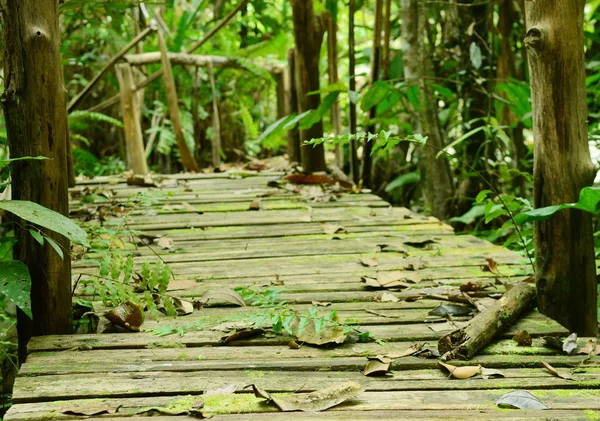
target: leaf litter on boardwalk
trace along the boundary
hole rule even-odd
[[[281,396],[273,395],[254,384],[247,386],[252,388],[256,397],[261,398],[274,403],[283,412],[301,411],[306,412],[318,412],[326,410],[356,397],[362,390],[361,384],[355,382],[346,382],[320,389],[308,394],[295,394],[291,396]]]

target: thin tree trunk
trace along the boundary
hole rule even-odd
[[[147,174],[148,170],[144,151],[143,136],[141,124],[141,105],[138,97],[135,91],[135,82],[132,68],[128,63],[123,63],[116,66],[117,77],[119,81],[121,97],[121,104],[125,135],[127,169],[132,169],[135,174]]]
[[[298,100],[295,79],[296,70],[295,57],[295,49],[288,49],[288,67],[287,71],[290,84],[289,108],[291,113],[298,113]],[[289,130],[287,135],[288,145],[287,149],[289,162],[292,163],[301,163],[300,135],[299,131],[295,128],[290,130]]]
[[[185,140],[178,107],[178,99],[175,82],[164,36],[159,29],[158,34],[160,47],[161,51],[162,61],[163,78],[167,95],[168,109],[171,121],[175,134],[182,164],[187,170],[194,172],[199,172],[200,170]]]
[[[14,200],[30,200],[64,215],[69,215],[68,202],[67,152],[67,107],[60,53],[59,7],[58,0],[2,0],[4,77],[5,89],[2,99],[11,158],[31,156],[46,156],[47,161],[27,160],[15,162],[12,167],[12,196]],[[65,259],[61,259],[48,243],[41,247],[26,230],[17,230],[14,256],[28,266],[32,281],[31,298],[33,321],[20,311],[18,315],[19,345],[20,363],[24,362],[27,351],[26,345],[31,335],[69,334],[72,330],[71,274],[71,264],[69,256],[70,244],[66,238],[50,231],[44,232],[57,242],[64,251]]]
[[[214,74],[212,63],[210,63],[208,67],[208,72],[211,88],[213,100],[213,110],[212,145],[211,149],[212,153],[212,164],[214,168],[218,168],[221,163],[221,127],[219,109],[219,105]]]
[[[534,191],[535,207],[541,207],[577,201],[581,189],[592,184],[596,172],[591,160],[588,143],[583,24],[585,0],[566,0],[554,3],[551,7],[541,2],[527,1],[525,7],[528,29],[525,41],[528,50],[531,79],[535,145],[534,164]],[[562,212],[550,219],[535,223],[536,254],[536,282],[538,290],[538,304],[541,312],[555,319],[569,329],[581,335],[595,336],[597,332],[597,288],[593,235],[591,216],[575,209]]]
[[[381,67],[382,49],[383,10],[383,0],[376,0],[375,7],[375,16],[371,62],[371,82],[372,84],[378,81]],[[363,158],[362,179],[364,185],[370,187],[371,183],[372,162],[372,158],[371,154],[373,149],[373,143],[365,140]],[[377,106],[374,106],[369,113],[370,122],[367,131],[369,133],[375,133],[377,125],[372,120],[376,119],[377,111]]]
[[[349,105],[349,121],[350,139],[349,143],[350,153],[350,165],[351,175],[354,183],[359,183],[360,177],[357,144],[355,136],[357,135],[357,106],[352,100],[352,96],[350,96]],[[356,7],[355,0],[349,0],[349,87],[350,94],[356,94],[356,68],[355,45],[355,19]]]
[[[308,93],[320,90],[320,80],[319,65],[320,51],[326,29],[328,25],[329,13],[325,11],[319,16],[315,15],[313,0],[292,0],[295,42],[296,82],[298,98],[298,109],[300,113],[310,110],[316,110],[321,102],[320,95],[308,95]],[[309,146],[301,146],[302,163],[303,171],[310,173],[326,170],[324,146],[321,144],[315,147]],[[321,121],[313,125],[310,129],[300,130],[300,138],[301,144],[312,139],[323,137],[323,123]]]
[[[328,36],[328,68],[329,84],[333,85],[339,82],[338,67],[338,48],[337,33],[338,29],[336,20],[332,17],[329,21]],[[342,125],[339,100],[336,100],[331,109],[331,117],[334,135],[340,135],[342,131]],[[343,168],[344,164],[344,156],[343,149],[339,144],[335,146],[336,163],[339,168]]]
[[[383,57],[382,62],[383,80],[390,80],[391,53],[390,47],[391,39],[391,0],[385,0],[385,11],[384,30]]]

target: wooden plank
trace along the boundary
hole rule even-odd
[[[407,414],[415,419],[427,420],[430,414],[437,414],[436,419],[456,420],[465,417],[484,420],[500,419],[515,420],[547,420],[551,419],[564,420],[563,416],[580,416],[572,419],[592,419],[598,413],[600,401],[597,391],[559,390],[537,390],[532,392],[552,407],[552,410],[542,411],[499,410],[495,405],[495,401],[507,390],[457,391],[424,391],[364,392],[355,399],[319,414],[319,418],[352,420],[353,415],[360,413],[372,417],[358,419],[377,419],[377,414],[382,414],[381,419],[392,419],[385,414],[394,415],[393,411],[401,411],[405,420]],[[136,416],[143,408],[154,407],[164,407],[204,402],[206,413],[217,415],[213,419],[234,420],[286,420],[300,418],[315,419],[315,413],[280,413],[273,405],[266,405],[259,399],[244,394],[226,395],[216,395],[212,397],[181,395],[167,397],[107,399],[101,400],[110,408],[118,408],[118,418]],[[14,405],[4,419],[8,421],[14,420],[64,419],[83,418],[62,414],[61,408],[93,403],[98,404],[98,400],[71,400],[45,403]],[[461,418],[452,418],[454,413]],[[117,419],[109,416],[106,419]]]
[[[178,336],[161,337],[145,332],[133,334],[70,335],[59,335],[47,337],[33,337],[28,346],[28,352],[36,352],[66,350],[74,348],[113,349],[132,348],[142,348],[159,344],[173,346],[177,344],[184,345],[188,347],[221,345],[220,340],[222,333],[211,331],[202,331],[198,332],[190,332],[182,337]],[[439,332],[433,331],[427,323],[403,325],[400,330],[398,326],[378,325],[363,325],[362,329],[370,332],[378,339],[391,342],[406,341],[429,341],[439,339],[445,331]],[[549,319],[539,316],[525,317],[506,332],[502,334],[500,338],[511,338],[519,330],[527,330],[533,337],[537,336],[557,334],[564,335],[569,331]],[[267,345],[284,345],[294,338],[284,335],[260,336],[256,338],[236,341],[236,345],[244,345],[249,344],[258,346]],[[448,325],[448,329],[452,329],[452,326]]]
[[[367,391],[374,392],[397,391],[446,391],[450,390],[463,391],[483,390],[488,392],[495,389],[523,389],[528,390],[557,388],[564,389],[600,389],[600,376],[596,373],[592,375],[574,375],[574,380],[564,380],[538,370],[543,375],[532,377],[535,370],[523,369],[529,376],[492,379],[472,378],[459,381],[450,378],[439,369],[433,370],[402,371],[394,372],[384,377],[366,377],[359,371],[333,371],[337,367],[323,366],[320,371],[304,371],[300,373],[291,371],[257,370],[250,366],[248,370],[223,370],[192,372],[148,371],[127,373],[117,372],[108,372],[93,374],[48,375],[40,377],[17,377],[12,402],[21,403],[70,399],[144,397],[180,394],[199,394],[234,384],[240,389],[251,383],[255,383],[265,390],[278,393],[309,392],[326,387],[339,382],[356,381]],[[594,390],[597,401],[592,408],[600,408],[600,390]],[[436,404],[428,401],[427,406]],[[414,374],[416,378],[409,377]]]

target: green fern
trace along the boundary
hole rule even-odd
[[[248,141],[252,141],[256,140],[259,136],[260,132],[258,125],[254,120],[251,114],[244,104],[239,103],[239,115],[241,119],[246,132]]]
[[[86,125],[87,122],[102,122],[107,123],[120,128],[124,127],[122,122],[116,119],[104,114],[96,112],[84,111],[75,111],[70,113],[68,117],[69,125],[72,130],[78,129],[77,125],[80,124]]]

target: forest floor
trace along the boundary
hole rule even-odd
[[[42,337],[31,340],[28,357],[15,382],[13,402],[5,420],[32,420],[158,416],[162,419],[210,417],[215,420],[363,419],[426,420],[554,419],[561,420],[600,419],[600,359],[584,337],[579,339],[580,354],[568,356],[545,345],[544,335],[567,336],[565,329],[535,311],[528,314],[470,361],[449,362],[457,366],[467,366],[465,379],[454,378],[438,363],[437,340],[470,317],[449,300],[462,295],[460,289],[473,291],[467,301],[481,308],[504,292],[504,284],[524,280],[531,272],[522,256],[471,236],[456,236],[450,226],[402,208],[393,208],[373,194],[345,192],[334,186],[297,185],[282,179],[282,173],[233,172],[220,174],[182,175],[145,180],[151,186],[132,186],[119,176],[81,182],[72,192],[73,216],[96,212],[130,234],[113,241],[115,250],[135,251],[135,264],[161,259],[171,265],[174,277],[167,294],[195,304],[193,313],[175,318],[147,317],[141,332]],[[72,262],[77,299],[94,301],[94,311],[103,312],[103,305],[85,289],[85,277],[99,273],[93,254]],[[496,404],[501,395],[517,390],[528,390],[533,396],[521,395],[521,402],[549,407],[545,410],[504,409]],[[123,219],[119,205],[138,193],[152,194],[154,204],[136,207]],[[299,338],[285,332],[295,315],[307,315],[308,324]],[[520,346],[511,338],[522,329],[533,337],[532,346]],[[327,409],[322,412],[282,413],[280,407],[294,408]],[[252,302],[278,301],[278,306],[251,306]],[[154,240],[149,247],[135,245],[141,237]],[[93,195],[92,206],[82,198]]]

